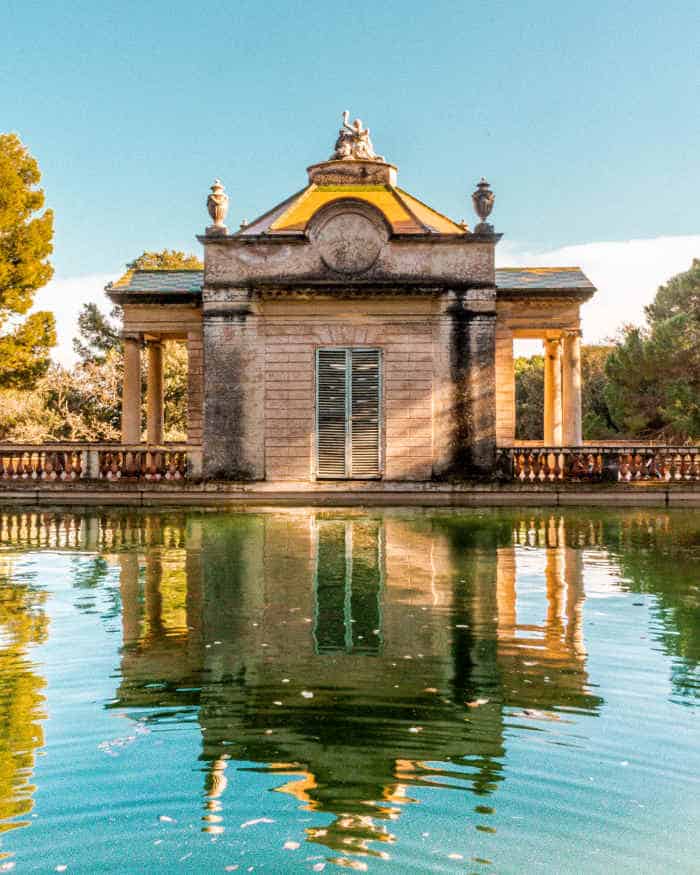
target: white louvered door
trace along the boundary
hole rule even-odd
[[[380,351],[375,349],[320,349],[317,354],[317,477],[322,478],[374,478],[380,476],[381,390]]]

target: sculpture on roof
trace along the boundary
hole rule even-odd
[[[335,150],[330,160],[363,160],[384,161],[383,156],[376,155],[370,137],[370,130],[363,128],[361,119],[357,118],[350,125],[349,120],[349,111],[345,110],[343,114],[343,124],[340,130],[335,146]]]
[[[217,178],[211,188],[211,192],[208,196],[207,201],[207,208],[213,223],[207,230],[208,233],[226,233],[226,227],[224,223],[228,209],[229,200],[221,181]]]
[[[482,177],[472,195],[472,200],[475,211],[480,220],[475,228],[475,232],[493,232],[493,226],[486,221],[491,213],[495,200],[495,196],[486,179]]]

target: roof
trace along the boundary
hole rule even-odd
[[[117,281],[108,285],[105,289],[122,292],[137,292],[147,293],[151,292],[164,293],[200,293],[203,285],[203,271],[194,269],[169,270],[155,269],[138,269],[129,271]]]
[[[365,202],[380,211],[395,234],[413,234],[417,235],[436,234],[465,235],[466,229],[401,189],[387,184],[358,185],[348,184],[335,185],[311,183],[306,188],[287,199],[239,231],[235,236],[248,236],[286,234],[304,234],[311,218],[320,209],[330,203],[345,199]]]
[[[537,292],[560,291],[594,292],[595,288],[579,267],[521,267],[517,268],[496,268],[496,290],[506,292]],[[203,270],[132,270],[118,281],[107,286],[107,290],[122,293],[150,293],[191,295],[200,293],[203,285]]]
[[[521,291],[553,291],[557,290],[568,291],[584,291],[595,292],[595,287],[585,275],[579,267],[521,267],[517,268],[496,268],[496,286],[498,290]]]

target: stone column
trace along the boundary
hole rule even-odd
[[[123,339],[124,349],[124,372],[122,392],[122,443],[127,444],[136,444],[141,442],[141,376],[140,371],[141,339],[140,335],[125,335]]]
[[[164,395],[163,372],[163,346],[160,340],[147,342],[148,359],[147,382],[147,442],[153,444],[162,444],[164,431]]]
[[[562,446],[562,403],[561,380],[561,344],[559,339],[545,339],[544,400],[544,442],[546,446]]]
[[[581,342],[580,331],[576,330],[565,331],[563,337],[562,382],[563,404],[563,441],[566,446],[580,446],[583,440],[582,433],[581,371]]]

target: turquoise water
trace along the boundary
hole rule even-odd
[[[699,872],[700,782],[700,514],[654,510],[550,514],[531,511],[320,511],[298,509],[244,513],[0,513],[0,871],[130,872],[319,871],[524,873]]]

